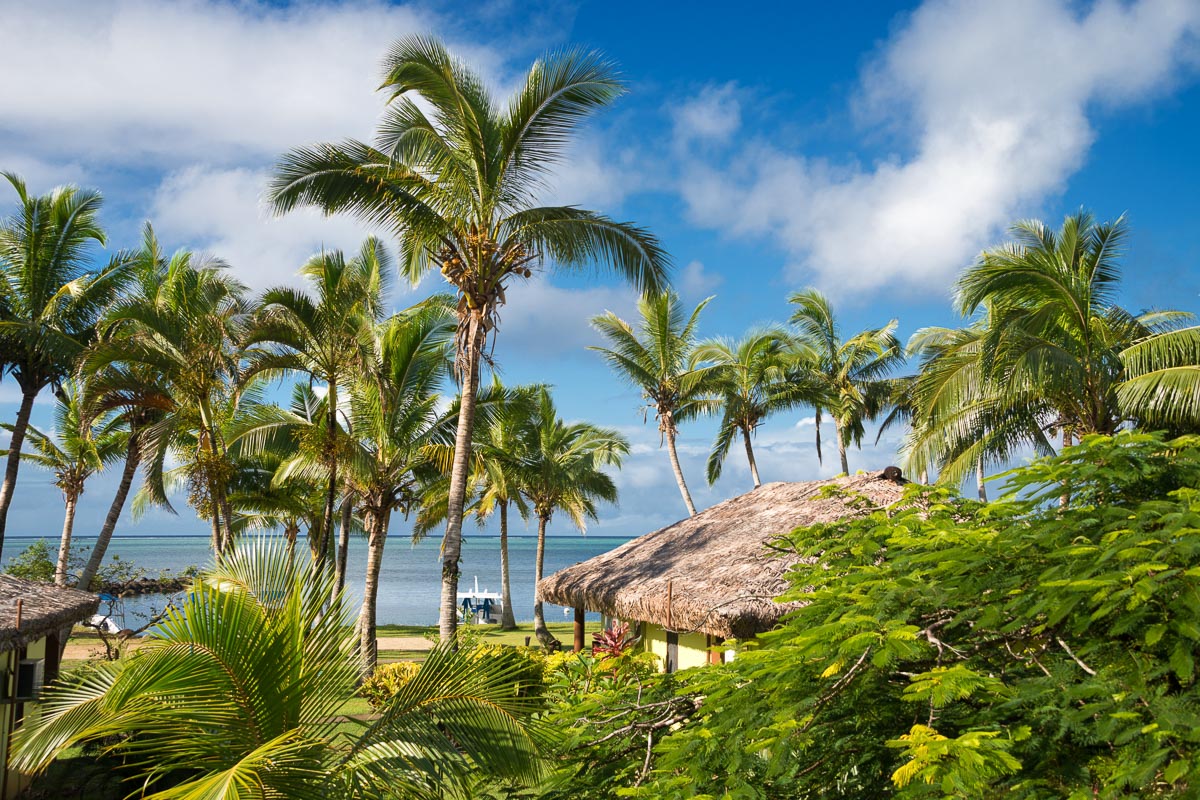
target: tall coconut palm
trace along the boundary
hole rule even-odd
[[[25,773],[37,773],[68,748],[95,745],[124,759],[136,776],[139,793],[165,800],[206,797],[211,800],[360,798],[468,796],[468,788],[479,775],[529,784],[540,776],[538,700],[517,695],[513,662],[437,648],[376,719],[347,734],[343,714],[357,692],[358,668],[349,618],[341,597],[333,591],[331,574],[290,558],[282,541],[246,540],[229,549],[222,561],[199,578],[183,601],[167,613],[133,655],[72,673],[49,691],[40,711],[14,735],[13,765]]]
[[[827,413],[833,421],[842,473],[849,474],[847,447],[852,443],[859,447],[865,431],[864,423],[879,414],[885,407],[890,390],[887,381],[890,372],[904,360],[903,350],[894,334],[897,323],[893,320],[881,328],[864,330],[848,338],[842,338],[841,329],[826,297],[814,288],[791,294],[789,302],[797,307],[791,318],[801,355],[800,362],[805,381],[815,377],[825,384],[825,397],[814,402],[818,458],[821,458],[820,427],[823,415]]]
[[[575,206],[538,206],[536,196],[554,164],[561,160],[578,123],[623,92],[612,65],[592,53],[567,50],[534,63],[514,96],[504,105],[494,100],[481,77],[432,38],[408,37],[397,41],[384,60],[384,85],[389,102],[373,145],[352,141],[293,150],[277,166],[269,192],[277,213],[312,204],[329,213],[348,213],[392,231],[400,240],[401,273],[415,284],[435,265],[458,295],[458,329],[456,363],[462,396],[443,545],[442,590],[439,627],[443,641],[453,638],[456,626],[461,532],[477,392],[484,351],[499,322],[498,311],[514,281],[531,277],[531,265],[578,270],[600,260],[642,290],[657,290],[665,283],[668,260],[655,238],[645,230]]]
[[[11,173],[1,173],[17,193],[18,209],[0,222],[0,374],[13,376],[21,391],[21,400],[11,432],[4,478],[0,491],[0,548],[2,552],[8,512],[14,495],[23,443],[36,397],[45,387],[56,384],[73,370],[80,353],[93,336],[96,319],[119,291],[125,273],[119,258],[97,269],[92,262],[91,244],[104,244],[105,238],[97,217],[102,202],[99,193],[65,186],[40,196],[30,194],[23,179]]]
[[[232,512],[227,493],[232,470],[223,429],[235,412],[245,388],[239,388],[242,339],[250,307],[245,297],[245,287],[229,275],[223,261],[199,258],[182,250],[165,262],[157,285],[142,285],[140,290],[114,304],[105,314],[106,334],[90,351],[85,364],[91,372],[115,368],[136,380],[137,376],[150,374],[167,390],[159,399],[165,406],[163,415],[143,432],[141,445],[150,449],[142,457],[148,458],[147,487],[160,504],[171,507],[158,480],[167,452],[174,451],[188,467],[190,502],[212,524],[213,546],[218,555],[233,541]]]
[[[1191,316],[1178,312],[1155,312],[1134,316],[1115,303],[1127,230],[1123,218],[1111,223],[1098,223],[1084,211],[1069,215],[1057,232],[1038,221],[1020,221],[1012,227],[1013,242],[985,251],[963,274],[957,284],[958,309],[966,317],[986,306],[992,319],[981,345],[988,375],[996,389],[984,402],[985,419],[1002,421],[1009,414],[1037,417],[1041,431],[1061,433],[1064,446],[1089,433],[1113,433],[1127,420],[1136,419],[1139,409],[1123,407],[1117,393],[1126,376],[1122,353],[1153,334],[1169,329]]]
[[[676,444],[679,425],[696,417],[710,408],[709,396],[715,387],[716,371],[710,366],[697,366],[694,356],[698,341],[697,328],[700,314],[712,298],[704,299],[687,315],[677,293],[669,291],[646,294],[638,301],[639,322],[637,328],[611,312],[592,318],[592,324],[608,342],[608,347],[593,347],[617,375],[633,386],[640,388],[648,410],[654,410],[660,434],[660,442],[666,446],[676,480],[689,515],[695,515],[696,511],[679,462]]]
[[[27,430],[28,448],[21,453],[21,459],[55,473],[55,484],[63,493],[65,512],[54,577],[55,583],[60,586],[67,585],[69,560],[76,509],[88,479],[121,456],[125,449],[128,434],[119,416],[109,415],[94,421],[89,419],[82,402],[82,388],[76,381],[68,380],[62,384],[54,417],[54,435],[43,432],[31,425]],[[6,424],[1,427],[11,432],[13,426]],[[0,451],[0,455],[7,455],[7,451]]]
[[[322,252],[308,261],[300,271],[312,290],[312,294],[288,287],[269,289],[262,297],[262,307],[247,340],[247,344],[269,343],[273,348],[252,350],[248,374],[291,372],[307,376],[309,381],[323,383],[326,393],[323,451],[327,489],[317,552],[320,559],[328,558],[328,550],[332,545],[335,514],[340,486],[338,475],[339,391],[353,376],[365,372],[373,355],[369,350],[372,326],[381,319],[394,266],[382,242],[372,237],[365,242],[356,256],[347,260],[340,251]]]
[[[537,393],[533,422],[527,432],[530,438],[522,449],[525,457],[518,483],[538,519],[538,539],[535,566],[535,584],[543,578],[547,528],[557,510],[564,512],[581,532],[585,532],[587,520],[596,518],[597,502],[617,502],[617,490],[612,478],[601,469],[606,466],[619,467],[623,458],[629,451],[629,442],[615,431],[583,423],[567,423],[560,418],[549,391],[543,387]],[[534,630],[540,642],[549,650],[560,645],[546,627],[542,601],[536,601],[534,609]]]
[[[769,416],[802,404],[811,404],[819,398],[818,386],[808,386],[807,392],[789,376],[788,333],[775,327],[750,332],[739,341],[713,340],[700,344],[693,356],[694,360],[709,363],[715,367],[712,384],[721,415],[721,423],[707,463],[707,478],[710,485],[720,478],[724,462],[736,437],[742,437],[754,487],[761,486],[761,481],[751,441],[755,431]]]

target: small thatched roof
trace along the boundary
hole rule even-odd
[[[795,563],[767,547],[771,541],[797,528],[864,513],[837,496],[821,496],[828,485],[869,499],[880,507],[899,500],[904,482],[898,470],[890,467],[886,472],[802,483],[770,483],[547,577],[537,584],[537,599],[571,607],[582,607],[625,620],[650,622],[677,631],[696,631],[722,637],[744,638],[770,629],[790,607],[772,600],[788,588],[787,571]]]
[[[98,608],[99,598],[95,595],[75,589],[26,580],[8,575],[0,574],[0,651],[11,650],[21,647],[55,630],[69,626],[94,614]],[[17,617],[17,600],[22,601],[19,628]]]

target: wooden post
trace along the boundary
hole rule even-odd
[[[583,607],[576,607],[574,610],[574,652],[579,652],[583,650],[584,646],[585,618],[585,611]]]

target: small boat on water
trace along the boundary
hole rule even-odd
[[[464,620],[477,624],[499,624],[503,609],[503,602],[502,597],[499,593],[480,590],[477,576],[474,577],[474,590],[465,592],[460,589],[459,598]]]

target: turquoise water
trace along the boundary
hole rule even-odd
[[[378,624],[436,625],[440,590],[440,537],[431,537],[414,546],[405,538],[390,539],[384,551],[378,603]],[[210,561],[209,537],[164,536],[160,537],[114,537],[106,556],[117,556],[145,569],[148,576],[155,577],[164,569],[178,571],[190,565],[204,565]],[[500,592],[499,539],[476,535],[463,538],[461,591],[471,589],[477,576],[480,589]],[[512,596],[517,620],[532,620],[534,596],[534,568],[536,537],[510,535],[509,544]],[[546,575],[614,548],[628,540],[622,537],[579,537],[556,536],[547,539],[545,563]],[[365,539],[353,539],[350,546],[347,588],[356,607],[360,603],[365,570],[367,545]],[[134,628],[151,610],[163,607],[162,596],[125,599],[117,623]],[[6,554],[12,557],[34,540],[15,537],[6,542]],[[547,604],[546,621],[568,620],[563,608]],[[91,544],[91,540],[80,537],[77,542]]]

